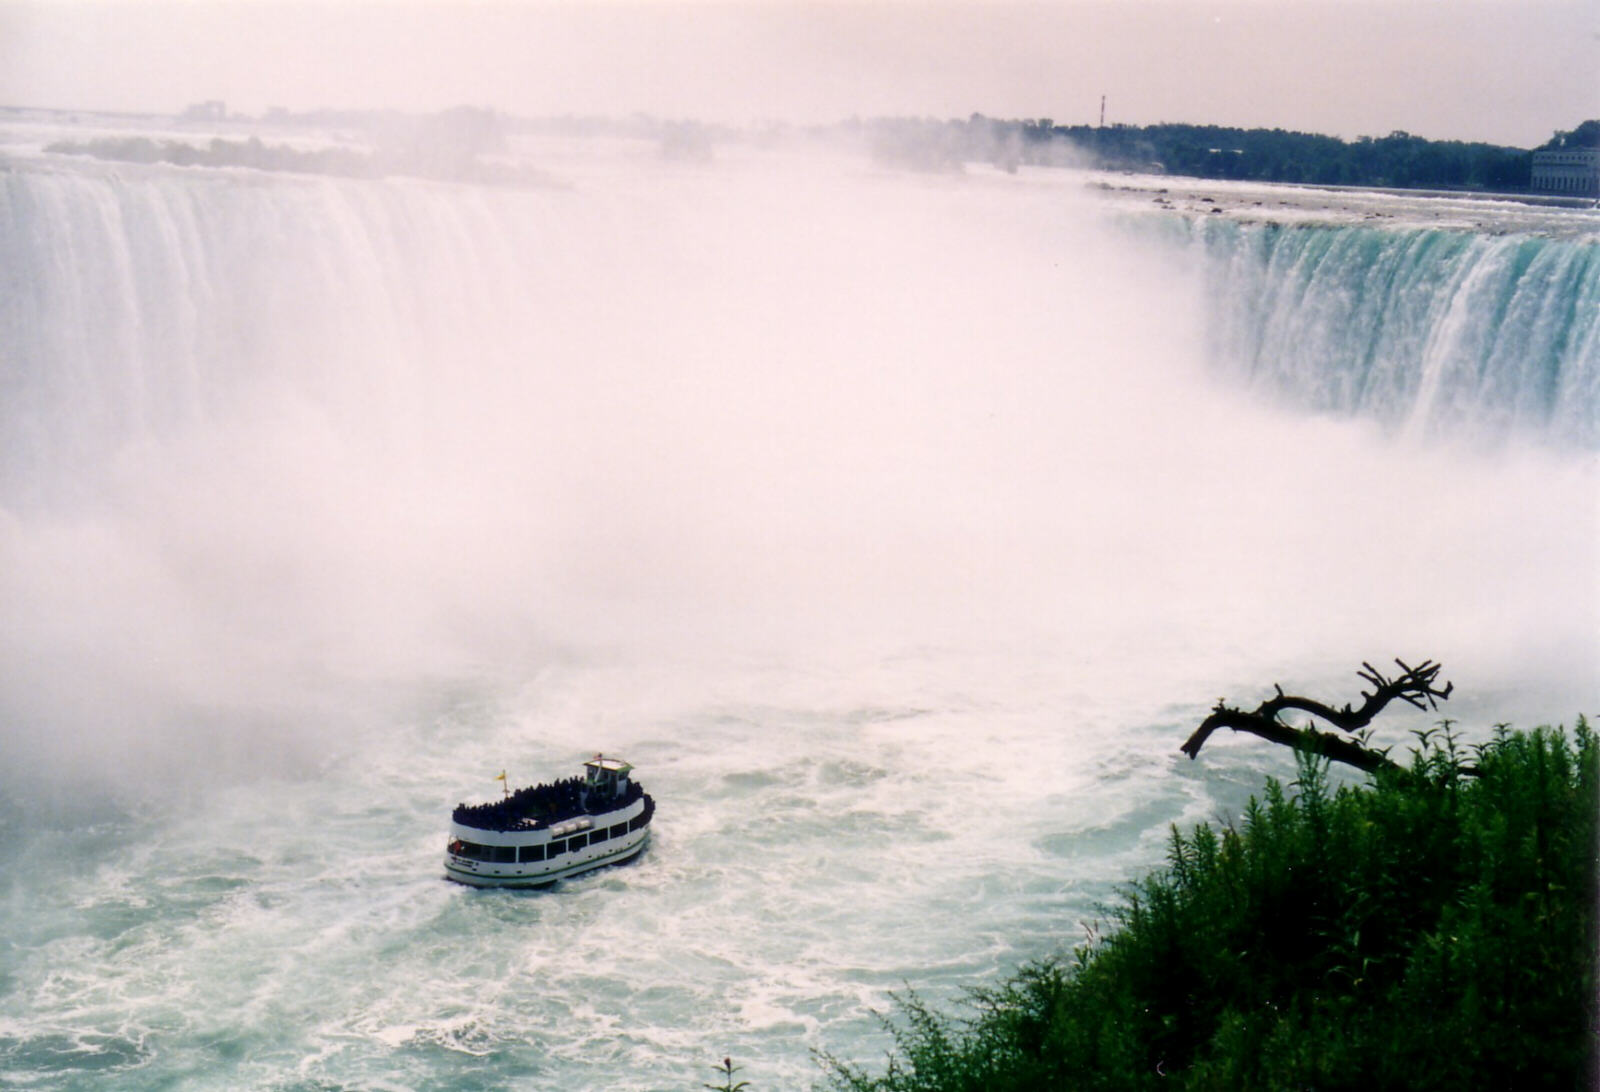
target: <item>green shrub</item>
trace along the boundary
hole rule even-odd
[[[1498,733],[1487,745],[1463,751],[1449,724],[1423,735],[1408,769],[1359,787],[1330,788],[1325,763],[1302,756],[1290,788],[1271,780],[1236,824],[1172,832],[1166,868],[1129,891],[1110,935],[1068,957],[1027,966],[997,989],[974,992],[961,1015],[937,1014],[914,996],[899,998],[890,1027],[896,1050],[880,1075],[825,1056],[830,1086],[856,1092],[1001,1092],[1028,1089],[1363,1089],[1576,1089],[1589,1087],[1596,1020],[1595,942],[1597,753],[1596,737],[1581,717],[1571,738],[1561,729]]]

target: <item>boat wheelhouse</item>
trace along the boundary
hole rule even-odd
[[[632,767],[620,759],[598,755],[584,763],[584,775],[507,792],[503,799],[477,805],[460,804],[453,810],[445,864],[447,879],[477,887],[536,887],[636,857],[646,845],[655,802],[631,777]]]

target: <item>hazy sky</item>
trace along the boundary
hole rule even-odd
[[[0,0],[0,104],[168,112],[203,99],[223,99],[237,112],[258,113],[269,106],[434,109],[466,103],[527,114],[634,113],[741,123],[766,119],[821,123],[858,115],[1049,117],[1065,123],[1093,123],[1105,94],[1108,121],[1137,124],[1172,121],[1302,129],[1350,137],[1402,129],[1433,138],[1485,140],[1527,147],[1600,112],[1600,3],[1590,0],[1057,0],[1053,3],[769,0],[676,0],[407,3],[390,0],[332,3]]]

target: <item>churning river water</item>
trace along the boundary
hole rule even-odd
[[[553,183],[527,190],[115,164],[40,154],[13,132],[0,192],[0,1085],[21,1089],[694,1089],[730,1054],[756,1090],[806,1088],[820,1079],[815,1050],[870,1064],[888,1043],[873,1013],[908,986],[938,1003],[1083,940],[1127,881],[1161,862],[1168,826],[1228,816],[1291,761],[1264,744],[1218,739],[1192,764],[1176,748],[1217,698],[1254,703],[1276,683],[1337,701],[1355,700],[1361,660],[1441,659],[1468,733],[1592,714],[1600,687],[1596,414],[1600,401],[1600,251],[1595,215],[1468,203],[1469,223],[1416,199],[1362,197],[1381,218],[1321,209],[1314,192],[1219,189],[1207,208],[1064,170],[907,175],[850,155],[729,146],[708,163],[664,162],[652,145],[598,141],[529,149]],[[441,878],[448,810],[517,783],[571,775],[595,750],[625,756],[658,803],[652,846],[638,862],[534,893],[469,891]],[[1432,717],[1393,717],[1389,742]]]

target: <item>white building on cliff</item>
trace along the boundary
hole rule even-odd
[[[1534,191],[1577,196],[1600,196],[1600,147],[1568,147],[1538,151],[1533,154],[1531,186]]]

